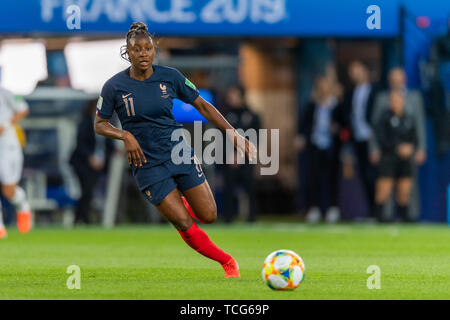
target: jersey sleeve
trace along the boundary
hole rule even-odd
[[[21,96],[15,95],[14,94],[10,92],[5,90],[4,92],[4,96],[6,100],[8,107],[14,112],[12,113],[17,113],[25,111],[29,109],[28,105],[25,100]]]
[[[174,80],[174,85],[177,97],[177,98],[186,103],[187,103],[191,104],[199,95],[199,93],[197,89],[194,84],[187,79],[181,72],[175,69],[174,75],[175,79]]]
[[[109,119],[112,117],[114,110],[115,104],[114,93],[114,89],[110,81],[107,81],[104,85],[102,89],[101,94],[98,100],[97,105],[97,115],[102,118],[105,119]]]

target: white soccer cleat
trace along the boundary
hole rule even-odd
[[[335,207],[330,207],[327,211],[325,220],[326,220],[327,223],[333,224],[339,222],[340,218],[340,212],[339,208]]]
[[[309,223],[316,224],[314,223],[319,223],[321,219],[321,213],[319,208],[317,207],[312,207],[308,212],[306,216],[306,222]]]

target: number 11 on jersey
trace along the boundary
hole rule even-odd
[[[131,115],[134,116],[135,116],[135,113],[133,99],[134,98],[130,97],[128,98],[124,98],[123,101],[124,101],[128,117],[129,115],[130,117],[130,107],[131,109]]]

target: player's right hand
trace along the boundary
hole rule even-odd
[[[381,154],[379,150],[375,150],[371,152],[369,158],[370,162],[374,165],[377,165],[379,163],[381,156]]]
[[[88,162],[90,166],[93,170],[98,171],[102,170],[104,167],[104,161],[103,161],[96,156],[94,155],[90,155],[88,159]]]
[[[147,161],[143,152],[138,142],[134,136],[129,132],[128,131],[124,131],[124,136],[123,138],[125,149],[127,153],[128,158],[128,162],[130,165],[132,164],[137,167],[138,166],[142,166],[142,163],[146,163]]]
[[[412,144],[408,143],[401,143],[397,148],[397,154],[403,159],[407,159],[411,157],[414,151],[414,147]]]

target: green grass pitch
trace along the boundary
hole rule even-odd
[[[242,279],[224,279],[222,269],[219,264],[203,257],[188,247],[173,228],[167,225],[159,226],[127,226],[106,230],[98,228],[81,228],[69,230],[54,228],[38,228],[25,235],[20,234],[11,227],[8,238],[0,241],[0,299],[250,299],[450,299],[450,229],[443,225],[419,225],[415,226],[393,225],[380,226],[366,225],[308,226],[296,223],[284,224],[262,223],[251,226],[240,224],[228,227],[223,225],[202,226],[217,244],[236,258],[240,265]],[[261,267],[266,256],[276,249],[290,249],[296,251],[304,260],[306,267],[306,278],[299,288],[292,292],[271,291],[261,280]],[[78,265],[81,270],[81,290],[69,290],[65,284],[69,276],[66,272],[69,265]],[[381,289],[368,290],[366,269],[371,265],[378,265],[381,270]]]

